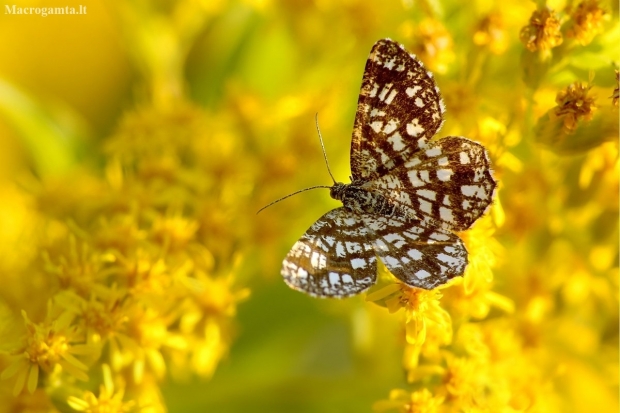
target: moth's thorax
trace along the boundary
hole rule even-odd
[[[345,208],[357,213],[365,213],[382,215],[392,217],[408,218],[409,217],[406,211],[397,206],[384,196],[378,193],[364,189],[361,184],[353,183],[349,184],[337,183],[330,189],[330,196],[335,199],[340,200],[343,204]]]
[[[350,184],[346,184],[338,182],[337,181],[330,189],[330,195],[333,199],[340,200],[342,201],[344,192],[349,185]]]

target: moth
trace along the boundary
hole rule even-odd
[[[432,75],[415,56],[408,53],[403,46],[389,39],[382,39],[373,46],[365,67],[353,130],[350,154],[352,182],[348,184],[336,182],[330,187],[330,196],[342,202],[343,206],[329,211],[315,222],[293,246],[283,262],[281,273],[289,287],[313,296],[342,298],[363,292],[376,283],[377,257],[393,275],[409,286],[427,289],[432,289],[463,273],[468,263],[468,254],[463,242],[454,232],[466,230],[485,213],[491,204],[497,184],[493,176],[487,151],[482,145],[463,137],[451,136],[436,140],[431,140],[443,124],[445,107]]]

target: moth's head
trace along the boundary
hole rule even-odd
[[[342,200],[343,198],[343,194],[347,186],[347,184],[336,182],[330,189],[330,196],[334,199],[338,200]]]

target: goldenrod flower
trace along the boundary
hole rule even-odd
[[[391,390],[388,400],[383,400],[376,402],[373,406],[373,410],[377,412],[384,412],[395,411],[401,413],[436,413],[441,411],[440,408],[443,402],[443,397],[435,397],[428,389],[424,388],[418,391],[410,392],[400,389]]]
[[[445,73],[449,68],[454,59],[453,40],[449,32],[443,24],[437,20],[428,18],[422,21],[411,30],[411,38],[415,40],[410,49],[432,70],[439,73]]]
[[[83,193],[83,199],[72,198],[64,203],[62,213],[72,218],[54,227],[57,231],[46,241],[39,265],[55,289],[49,291],[51,305],[46,323],[34,324],[24,315],[30,335],[27,345],[17,340],[13,345],[11,364],[3,371],[2,378],[18,375],[14,387],[16,393],[26,387],[32,393],[43,374],[47,386],[53,373],[59,378],[55,382],[68,384],[60,373],[66,372],[81,380],[87,380],[90,367],[108,364],[116,378],[126,375],[132,382],[130,397],[139,401],[145,386],[154,386],[171,370],[175,377],[185,377],[193,371],[209,377],[226,353],[233,338],[232,323],[238,302],[247,297],[247,289],[233,287],[236,281],[232,271],[226,276],[216,275],[215,260],[220,251],[230,251],[230,229],[220,228],[219,237],[206,236],[198,231],[210,231],[210,217],[201,215],[208,200],[193,196],[192,191],[206,191],[195,183],[202,163],[195,158],[206,155],[192,150],[204,132],[204,116],[191,105],[180,105],[177,109],[164,108],[139,111],[127,116],[125,123],[109,146],[110,161],[106,169],[106,181],[94,183],[107,195],[102,198]],[[121,403],[122,395],[113,395],[103,387],[98,397],[88,391],[81,400],[72,399],[73,407],[82,411],[98,411],[104,406],[124,412],[131,404]],[[88,358],[83,362],[72,355],[86,353]],[[167,128],[169,135],[160,135],[161,130]],[[50,190],[50,198],[59,195]]]
[[[539,118],[535,127],[535,139],[559,153],[573,154],[578,153],[583,153],[608,141],[616,141],[618,134],[618,124],[614,119],[618,114],[614,113],[615,107],[611,105],[599,105],[593,93],[591,93],[592,85],[579,82],[575,82],[556,94],[557,105]]]
[[[61,307],[73,313],[76,317],[76,322],[79,326],[79,329],[84,333],[87,342],[94,345],[104,343],[108,340],[114,340],[116,335],[122,335],[128,320],[126,309],[124,293],[115,288],[109,289],[103,286],[98,286],[97,290],[98,294],[92,293],[88,300],[69,290],[62,291],[54,297],[55,302]]]
[[[46,273],[56,277],[62,289],[71,289],[83,295],[88,295],[97,284],[101,281],[101,277],[105,277],[104,268],[107,264],[105,255],[100,254],[92,249],[91,245],[79,239],[73,234],[69,234],[66,238],[59,239],[57,243],[42,252]]]
[[[174,252],[183,248],[194,238],[199,226],[198,222],[178,215],[176,216],[156,216],[152,224],[151,236],[154,241],[160,244],[166,249]]]
[[[223,276],[216,278],[207,277],[205,274],[197,273],[195,278],[187,278],[183,280],[187,287],[191,298],[183,312],[180,321],[181,332],[192,333],[195,338],[188,343],[189,354],[187,359],[176,358],[175,367],[183,366],[194,371],[203,376],[210,377],[213,373],[219,361],[227,352],[232,333],[225,320],[236,315],[236,307],[238,303],[244,301],[249,295],[249,289],[237,289],[233,287],[234,280],[232,276]]]
[[[431,290],[425,290],[408,286],[399,282],[395,284],[390,284],[367,295],[367,301],[373,301],[386,306],[391,314],[402,308],[405,310],[405,336],[407,345],[404,357],[405,368],[409,370],[417,365],[421,353],[437,353],[440,347],[450,343],[452,336],[452,325],[450,316],[440,305],[441,292],[437,289]]]
[[[443,379],[443,384],[448,395],[453,398],[464,398],[466,400],[459,402],[463,404],[470,404],[477,391],[476,387],[478,386],[477,381],[484,377],[477,364],[473,359],[462,357],[458,357],[450,353],[446,353],[446,370]]]
[[[545,52],[562,44],[563,39],[560,29],[561,24],[559,19],[553,11],[546,7],[541,9],[534,11],[530,17],[529,24],[521,29],[520,35],[520,39],[525,45],[528,50],[532,52],[538,51]]]
[[[473,37],[474,44],[487,47],[494,54],[502,54],[508,46],[505,26],[502,14],[498,12],[492,12],[482,18],[477,24]]]
[[[123,401],[124,395],[124,389],[115,390],[112,374],[107,364],[102,366],[104,376],[103,383],[100,387],[99,394],[95,395],[93,392],[85,391],[82,397],[70,396],[67,401],[68,405],[76,411],[88,413],[127,413],[140,410],[136,408],[136,402],[132,400],[128,401]]]
[[[135,410],[133,401],[123,402],[124,392],[111,392],[102,385],[98,396],[89,391],[84,392],[84,394],[81,399],[75,396],[70,396],[67,403],[76,411],[88,413],[98,413],[102,412],[109,413],[120,413],[131,412]]]
[[[461,234],[469,253],[469,263],[461,282],[456,284],[451,288],[445,290],[445,305],[448,310],[464,318],[484,319],[494,307],[510,314],[514,309],[514,303],[508,298],[492,290],[493,272],[502,249],[494,237],[495,228],[489,215],[480,220],[473,228]]]
[[[602,31],[604,21],[607,16],[606,12],[601,8],[598,0],[584,0],[578,4],[576,8],[570,13],[570,24],[567,33],[567,37],[576,39],[580,44],[585,45],[589,44],[596,35]]]
[[[584,84],[579,82],[575,82],[559,92],[556,97],[556,102],[558,105],[555,109],[555,114],[563,120],[564,127],[568,133],[575,130],[579,121],[582,119],[588,121],[592,119],[594,112],[596,108],[595,97],[588,94],[592,87],[590,84]]]
[[[74,317],[71,313],[65,312],[61,314],[52,314],[50,305],[47,320],[41,323],[33,323],[23,310],[22,314],[26,328],[26,334],[18,343],[12,343],[16,348],[12,351],[13,361],[2,373],[1,378],[6,379],[17,375],[13,392],[15,396],[20,393],[25,385],[29,393],[33,393],[37,386],[39,379],[40,371],[50,373],[59,368],[80,380],[88,381],[87,366],[74,356],[93,352],[93,346],[83,345],[83,336],[73,324]]]

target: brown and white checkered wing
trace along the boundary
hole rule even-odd
[[[392,274],[408,285],[420,288],[431,289],[463,274],[468,262],[466,249],[461,240],[454,234],[438,229],[421,226],[419,222],[366,214],[361,217],[372,234],[372,244],[378,256]]]
[[[431,74],[414,55],[410,55],[401,45],[389,39],[378,40],[373,47],[365,67],[354,126],[351,149],[351,170],[354,183],[375,179],[400,166],[416,152],[425,146],[442,125],[444,108],[438,89]]]
[[[357,294],[367,289],[376,282],[376,256],[373,248],[369,241],[369,232],[361,218],[356,214],[344,208],[337,208],[327,213],[314,223],[294,245],[284,260],[281,272],[286,283],[292,288],[316,297],[332,297],[341,298]]]
[[[482,145],[462,137],[449,137],[430,142],[427,148],[417,153],[388,174],[365,183],[363,187],[368,190],[380,193],[396,204],[411,211],[411,216],[421,220],[428,226],[457,231],[465,230],[484,214],[491,204],[496,186],[496,182],[492,175],[487,152]]]

